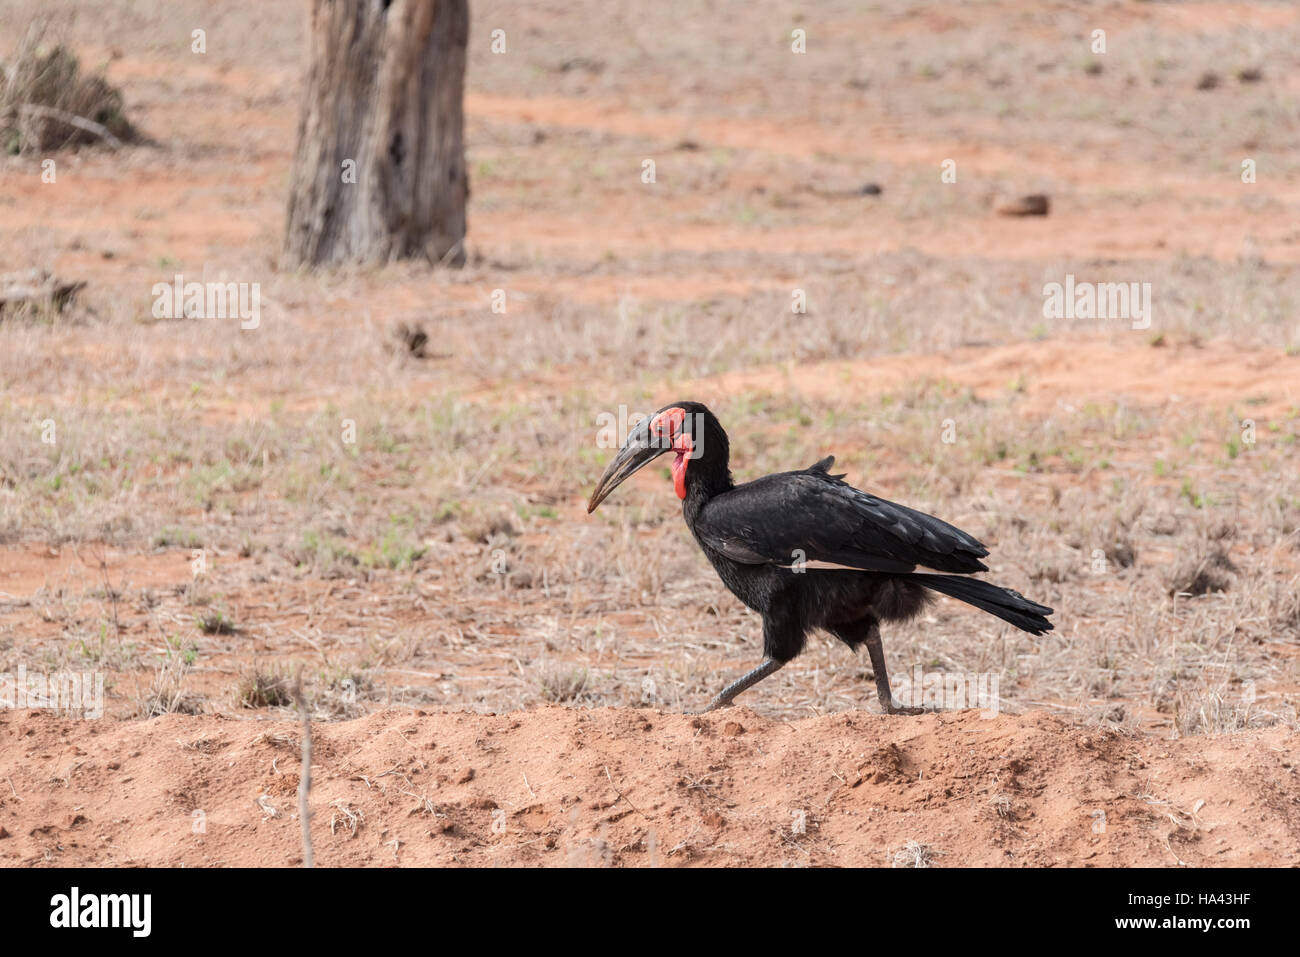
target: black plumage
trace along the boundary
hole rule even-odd
[[[729,441],[717,418],[701,403],[686,401],[670,404],[637,425],[594,491],[587,510],[592,511],[618,484],[661,454],[675,451],[673,472],[686,523],[722,581],[745,605],[762,614],[765,662],[715,696],[706,711],[721,706],[798,655],[811,629],[823,628],[853,648],[867,645],[882,706],[891,713],[915,713],[916,709],[895,706],[889,687],[879,632],[880,622],[904,621],[920,613],[935,591],[964,601],[1035,635],[1051,630],[1051,610],[1010,590],[963,575],[984,570],[988,549],[969,534],[937,518],[858,490],[829,472],[835,458],[828,457],[806,469],[770,475],[736,486],[729,471]]]
[[[842,475],[828,474],[835,457],[829,456],[806,470],[769,475],[709,498],[692,525],[700,542],[741,563],[793,564],[796,552],[803,560],[827,562],[870,571],[904,573],[923,565],[940,571],[966,573],[988,570],[979,559],[987,555],[987,549],[968,534],[936,518],[877,497],[846,484]]]

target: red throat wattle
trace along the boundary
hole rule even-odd
[[[651,424],[651,430],[654,435],[668,438],[676,454],[671,468],[675,491],[680,500],[686,497],[685,483],[687,464],[694,449],[692,438],[685,433],[682,427],[686,417],[686,411],[678,406],[662,411]]]
[[[686,495],[685,481],[687,465],[690,455],[693,450],[693,443],[689,435],[681,434],[674,440],[674,449],[676,453],[672,466],[672,472],[675,491],[679,499],[684,499]]]

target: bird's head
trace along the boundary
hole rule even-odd
[[[669,452],[675,453],[671,468],[678,498],[686,498],[688,469],[701,468],[703,464],[720,463],[724,474],[728,457],[727,438],[716,418],[703,404],[691,401],[673,402],[637,423],[600,479],[588,503],[587,512],[592,512],[622,482],[660,456]]]

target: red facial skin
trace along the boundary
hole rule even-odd
[[[694,447],[691,437],[683,431],[682,427],[687,413],[681,407],[673,407],[659,414],[651,424],[650,429],[653,435],[668,438],[676,454],[671,469],[674,481],[674,489],[679,499],[684,499],[686,495],[685,483],[687,463]]]

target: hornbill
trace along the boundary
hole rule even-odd
[[[829,471],[835,459],[830,455],[806,469],[770,475],[736,486],[729,470],[729,439],[716,417],[702,403],[680,400],[639,421],[593,490],[587,509],[590,514],[621,483],[662,454],[674,451],[671,473],[687,525],[722,581],[736,597],[763,617],[764,659],[760,665],[724,688],[704,710],[720,708],[801,653],[809,630],[821,627],[854,649],[867,645],[880,702],[888,714],[917,714],[923,710],[894,704],[880,638],[879,623],[908,620],[919,613],[936,592],[959,599],[1037,636],[1053,628],[1050,609],[1015,592],[965,575],[988,570],[981,560],[989,550],[972,536],[936,518],[854,488]]]

